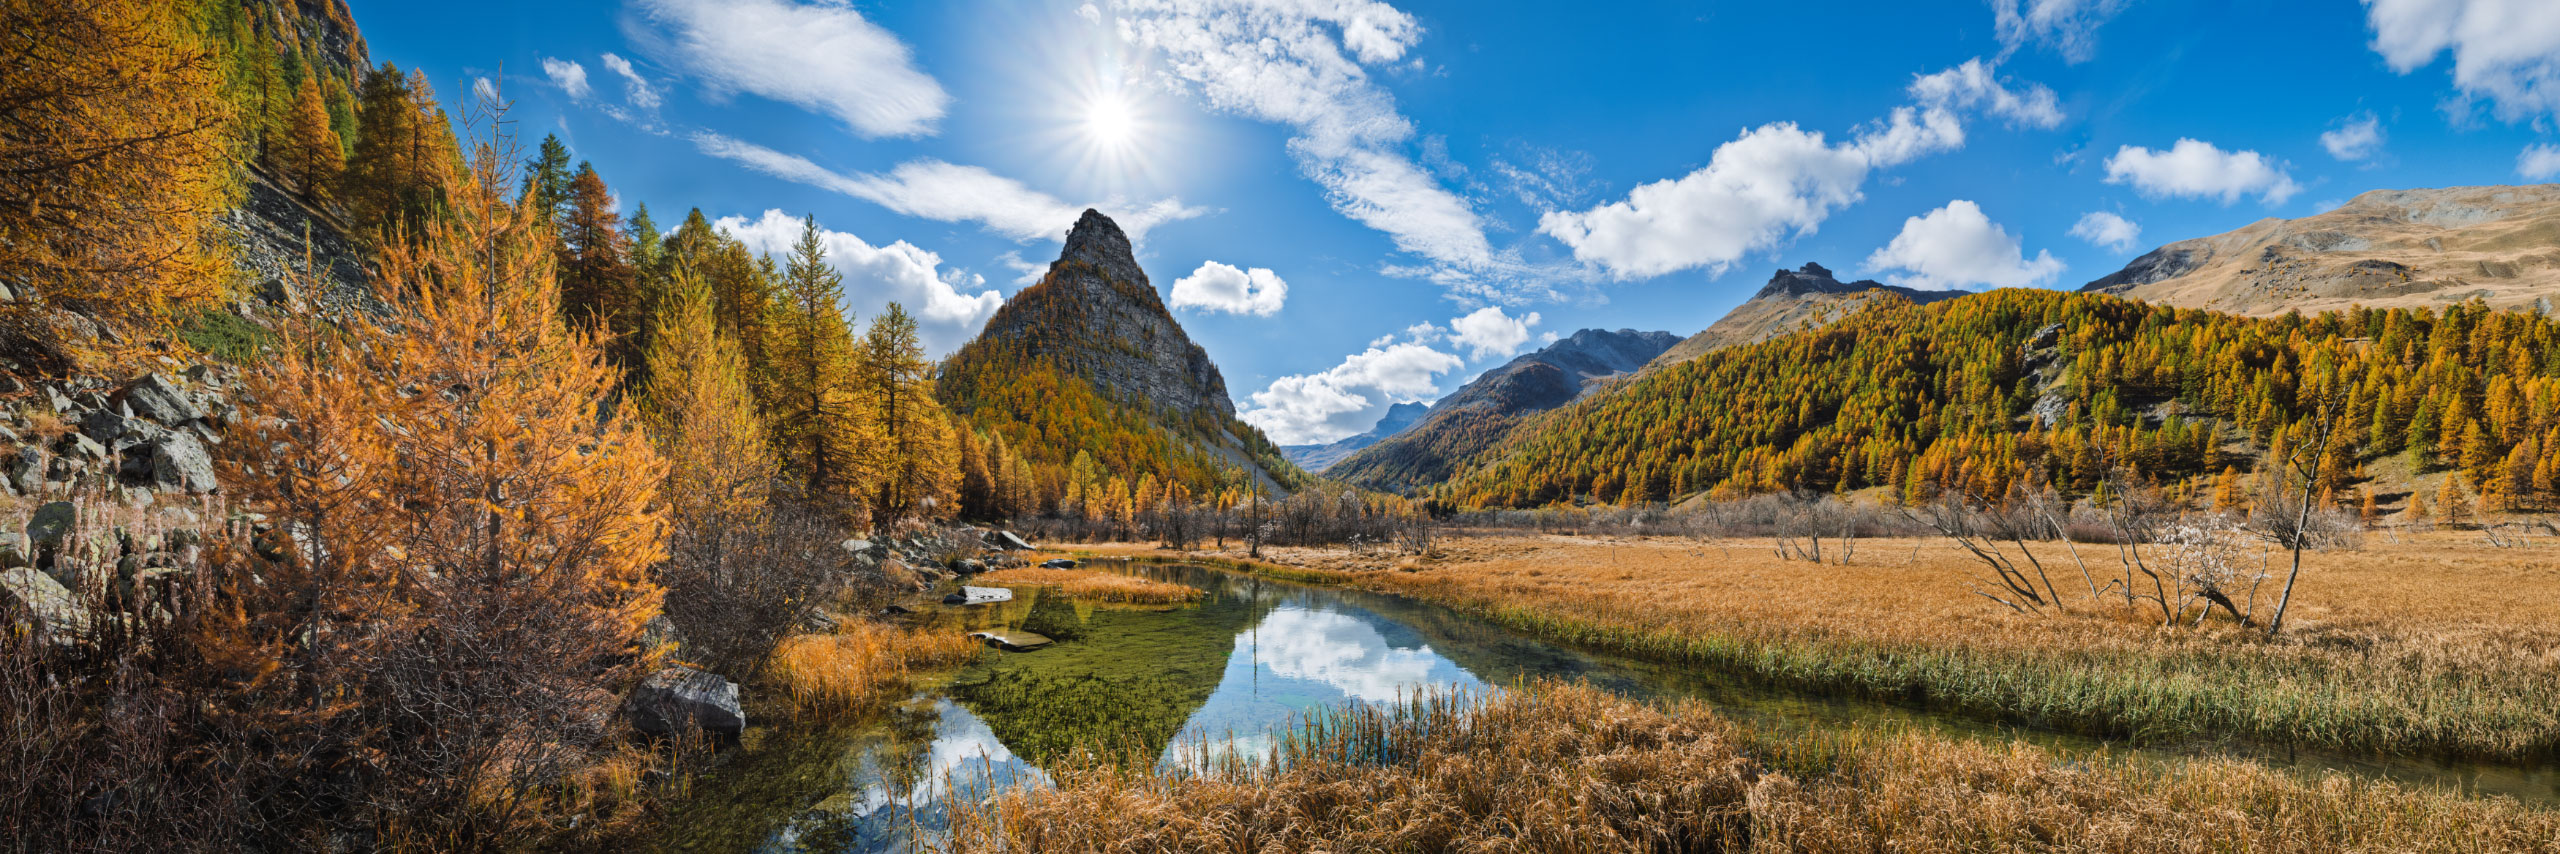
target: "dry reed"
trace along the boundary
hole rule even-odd
[[[2071,613],[2047,619],[2012,615],[1971,595],[1969,558],[1946,540],[1871,540],[1851,566],[1779,560],[1763,541],[1501,537],[1445,540],[1436,558],[1400,568],[1338,551],[1275,549],[1267,554],[1318,573],[1341,573],[1350,585],[1431,600],[1540,637],[1728,672],[1795,688],[1911,702],[1980,717],[2105,736],[2151,739],[2228,738],[2339,749],[2531,762],[2560,756],[2560,575],[2538,550],[2498,549],[2472,535],[2447,532],[2310,557],[2286,636],[2273,641],[2219,619],[2202,630],[2166,630],[2125,617],[2115,606],[2071,595]],[[2036,546],[2057,581],[2080,586],[2079,566],[2059,542]],[[2113,546],[2080,546],[2093,574],[2113,573]]]
[[[777,647],[764,672],[768,681],[800,710],[822,717],[854,714],[876,709],[903,698],[908,693],[910,676],[915,670],[964,663],[984,651],[982,644],[960,632],[904,628],[865,620],[848,620],[833,634],[806,634],[789,637]]]
[[[956,816],[954,846],[961,852],[1416,851],[1723,851],[1727,852],[2094,851],[2120,852],[2547,851],[2560,842],[2560,814],[2532,810],[2503,799],[2475,799],[2335,776],[2305,779],[2239,762],[2206,761],[2165,768],[2130,758],[2065,759],[2024,744],[1998,747],[1917,734],[1846,733],[1804,741],[1766,739],[1693,704],[1657,706],[1627,701],[1584,685],[1543,684],[1484,700],[1435,696],[1321,714],[1280,741],[1263,763],[1214,762],[1201,773],[1146,773],[1094,762],[1063,764],[1051,789],[1013,789]]]
[[[1070,598],[1093,603],[1151,605],[1181,604],[1199,599],[1204,592],[1191,586],[1095,570],[1028,568],[1014,568],[987,573],[976,578],[977,584],[1002,587],[1042,587]]]

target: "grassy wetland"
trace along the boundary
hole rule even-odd
[[[2536,551],[2494,547],[2473,534],[2442,531],[2314,557],[2297,596],[2293,626],[2277,639],[2220,620],[2172,631],[2104,601],[2067,601],[2065,612],[2024,618],[1972,595],[1970,556],[1947,540],[1868,540],[1848,565],[1782,560],[1764,542],[1532,536],[1451,539],[1426,560],[1366,558],[1337,550],[1276,548],[1265,557],[1369,589],[1418,597],[1541,638],[1723,672],[1799,689],[1917,705],[1996,721],[2141,742],[2224,740],[2362,753],[2541,764],[2560,754],[2560,565]],[[2079,579],[2063,544],[2036,543],[2046,566]],[[2113,549],[2082,545],[2093,569]]]

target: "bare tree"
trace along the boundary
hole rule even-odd
[[[2270,638],[2280,633],[2301,568],[2302,551],[2309,545],[2316,487],[2324,460],[2334,439],[2336,424],[2345,404],[2343,387],[2333,384],[2325,391],[2313,420],[2314,439],[2307,448],[2295,448],[2283,469],[2269,474],[2281,477],[2288,473],[2299,476],[2300,488],[2292,506],[2274,508],[2277,512],[2258,515],[2259,530],[2291,551],[2291,566],[2267,630]]]

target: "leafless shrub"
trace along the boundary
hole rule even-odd
[[[665,613],[685,637],[688,655],[715,672],[741,676],[758,671],[779,643],[809,616],[829,584],[848,578],[848,556],[838,545],[845,535],[833,517],[819,511],[786,506],[679,522],[670,536],[669,559],[657,569],[660,583],[666,588]]]

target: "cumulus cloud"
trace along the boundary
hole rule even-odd
[[[575,61],[545,57],[540,60],[540,64],[547,78],[556,86],[575,99],[584,99],[593,94],[583,65]]]
[[[2030,85],[2014,90],[1996,77],[1994,65],[1975,58],[1955,67],[1917,78],[1909,88],[1910,94],[1922,107],[1947,111],[1980,108],[2013,124],[2048,129],[2059,126],[2065,118],[2057,98],[2050,89],[2040,85]]]
[[[2536,144],[2523,149],[2517,160],[2517,171],[2519,175],[2530,180],[2547,180],[2560,175],[2560,146],[2549,144]]]
[[[1993,0],[1996,35],[2004,46],[2004,54],[2032,44],[2053,50],[2069,63],[2085,62],[2095,53],[2095,30],[2125,6],[2129,0]]]
[[[2085,213],[2071,228],[2068,233],[2093,245],[2119,252],[2129,251],[2138,245],[2140,230],[2139,225],[2115,213],[2103,211]]]
[[[900,303],[917,320],[920,340],[934,357],[949,353],[976,335],[1004,300],[1000,294],[986,289],[984,277],[942,267],[939,255],[900,240],[878,247],[852,234],[821,229],[828,263],[843,275],[845,298],[841,308],[852,313],[858,322],[882,312],[890,301]],[[752,251],[782,257],[791,251],[803,232],[803,221],[778,210],[767,210],[757,219],[731,215],[714,220],[714,226],[735,236]]]
[[[1452,344],[1468,348],[1474,358],[1481,359],[1490,356],[1508,356],[1517,352],[1531,337],[1530,328],[1541,321],[1540,314],[1532,312],[1520,317],[1509,316],[1501,308],[1489,306],[1450,321],[1449,333]]]
[[[2182,137],[2164,152],[2138,146],[2124,146],[2106,161],[2107,183],[2129,184],[2148,197],[2218,198],[2226,206],[2254,193],[2264,204],[2281,204],[2301,190],[2281,164],[2254,151],[2226,152],[2209,143]]]
[[[1939,73],[1916,76],[1908,91],[1915,104],[1896,108],[1887,119],[1860,128],[1851,139],[1837,143],[1792,123],[1774,123],[1751,129],[1714,150],[1707,165],[1682,177],[1639,185],[1624,199],[1581,211],[1551,211],[1541,217],[1539,230],[1572,247],[1576,260],[1602,267],[1617,279],[1645,278],[1698,267],[1720,275],[1753,252],[1774,248],[1785,240],[1813,233],[1830,214],[1862,198],[1861,188],[1871,172],[1964,145],[1963,112],[1980,109],[2021,124],[2049,127],[2062,121],[2057,101],[2050,89],[2032,84],[2013,89],[1996,77],[1991,66],[1976,59]]]
[[[663,100],[655,87],[639,74],[629,61],[613,53],[606,53],[601,56],[603,65],[626,81],[627,99],[633,106],[643,110],[656,110]]]
[[[1464,198],[1446,188],[1404,151],[1416,133],[1388,93],[1369,79],[1368,67],[1397,62],[1418,39],[1422,29],[1413,17],[1381,1],[1349,0],[1327,3],[1233,3],[1216,0],[1120,0],[1115,4],[1122,36],[1158,56],[1164,81],[1197,92],[1213,108],[1292,127],[1288,148],[1304,174],[1321,186],[1334,210],[1388,236],[1399,250],[1460,271],[1485,271],[1501,266],[1481,217]]]
[[[1215,261],[1205,261],[1196,271],[1175,281],[1171,291],[1171,305],[1175,308],[1192,308],[1236,314],[1271,316],[1283,308],[1288,286],[1275,272],[1265,268],[1242,269]]]
[[[2510,121],[2560,113],[2560,20],[2546,0],[2365,0],[2373,47],[2395,71],[2404,74],[2432,63],[2440,53],[2450,52],[2453,58],[2453,82],[2466,99],[2476,97],[2492,99],[2500,116]]]
[[[845,2],[804,4],[785,0],[631,0],[633,38],[665,65],[680,67],[699,77],[714,96],[741,91],[830,115],[864,138],[930,135],[950,100],[938,82],[915,67],[908,46]]]
[[[1989,220],[1974,201],[1954,200],[1941,208],[1907,219],[1902,230],[1888,245],[1872,254],[1865,263],[1870,270],[1906,270],[1905,274],[1889,277],[1894,284],[1924,289],[1948,289],[1978,286],[2011,287],[2038,285],[2051,281],[2065,266],[2044,250],[2031,260],[2023,255],[2020,240]]]
[[[703,130],[691,136],[698,150],[773,176],[869,201],[905,215],[945,222],[974,222],[1015,240],[1061,239],[1084,209],[982,168],[926,159],[903,163],[887,173],[837,173],[804,158]],[[1196,217],[1206,212],[1170,198],[1148,203],[1103,202],[1094,206],[1109,213],[1134,242],[1142,242],[1145,232],[1162,223]]]
[[[1345,358],[1339,365],[1320,373],[1279,377],[1267,389],[1250,395],[1251,405],[1238,416],[1258,427],[1280,444],[1307,444],[1333,441],[1369,429],[1392,403],[1426,400],[1436,392],[1438,376],[1463,367],[1463,359],[1416,342],[1374,346]]]
[[[2347,162],[2359,162],[2371,160],[2380,154],[2385,142],[2385,134],[2376,115],[2369,110],[2339,120],[2332,128],[2320,135],[2321,144],[2336,159]]]

